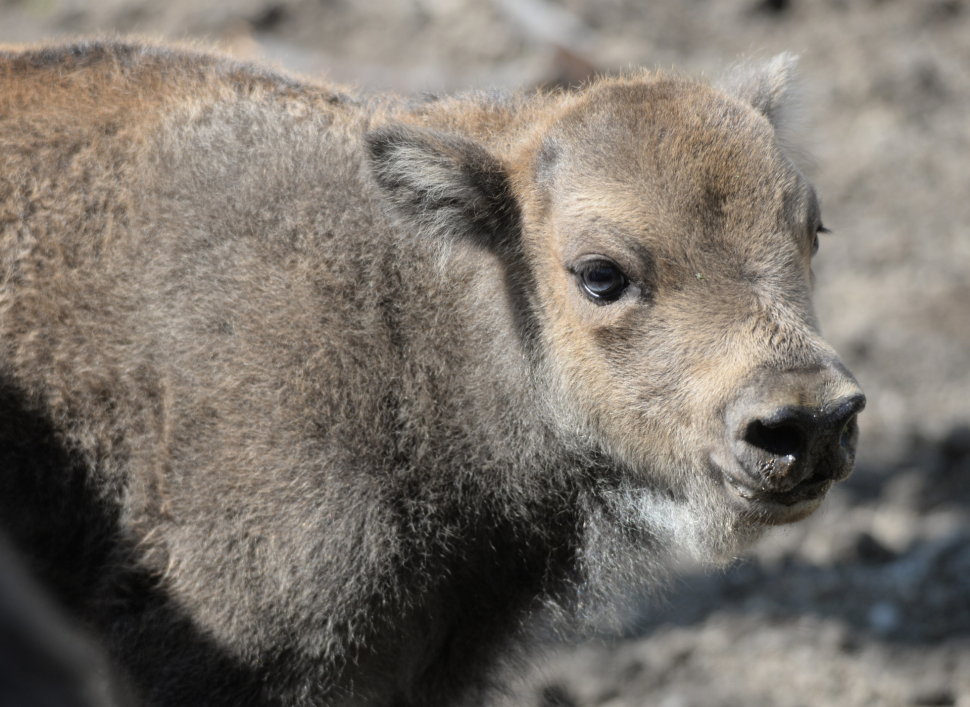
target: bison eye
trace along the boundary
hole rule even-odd
[[[824,225],[819,224],[816,229],[814,237],[812,249],[811,254],[814,256],[817,252],[819,248],[819,233],[830,233],[831,231],[823,226]]]
[[[604,260],[594,260],[582,265],[576,270],[583,291],[590,299],[599,304],[611,303],[619,299],[627,287],[628,281],[626,277],[614,263]]]

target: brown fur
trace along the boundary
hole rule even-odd
[[[212,56],[148,45],[94,42],[0,55],[0,521],[61,600],[96,631],[145,704],[441,704],[474,697],[495,654],[543,604],[592,618],[605,598],[659,580],[669,557],[686,551],[710,561],[733,556],[771,523],[792,521],[814,510],[825,488],[850,470],[859,390],[817,331],[811,300],[810,255],[819,217],[814,192],[776,142],[790,67],[785,59],[726,78],[729,92],[678,76],[645,73],[597,81],[577,93],[474,95],[414,101],[343,93]],[[821,413],[847,398],[842,447],[807,441],[791,459],[744,437],[758,425],[774,430],[778,409]],[[590,256],[611,258],[630,280],[620,300],[601,306],[582,293],[577,268]],[[818,493],[798,495],[803,480],[821,479]]]

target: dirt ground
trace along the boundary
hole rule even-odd
[[[201,0],[0,0],[0,42],[40,41],[78,33],[131,32],[214,43],[241,56],[273,61],[292,71],[325,76],[369,90],[437,91],[579,82],[593,71],[617,71],[631,65],[672,66],[693,73],[715,74],[740,57],[790,51],[801,55],[804,123],[800,141],[814,159],[805,166],[822,195],[824,223],[835,232],[824,238],[816,262],[818,309],[826,334],[858,377],[869,398],[857,471],[812,519],[769,536],[746,561],[718,574],[688,570],[665,601],[636,613],[624,638],[582,646],[551,646],[537,669],[518,681],[500,702],[541,707],[655,705],[660,707],[928,705],[970,705],[970,1],[960,0],[234,0],[215,3]]]

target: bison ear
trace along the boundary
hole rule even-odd
[[[767,117],[777,132],[786,127],[786,119],[791,111],[793,100],[793,86],[797,61],[797,56],[790,53],[783,53],[766,62],[745,62],[734,67],[719,81],[719,85],[724,91],[749,103],[757,110]]]
[[[519,226],[519,210],[505,168],[483,145],[467,138],[417,127],[397,124],[374,129],[365,136],[374,176],[377,182],[405,220],[420,231],[431,232],[439,237],[464,238],[504,256],[510,256],[518,244]]]

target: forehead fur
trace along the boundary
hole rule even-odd
[[[609,221],[619,230],[649,238],[652,231],[662,235],[663,244],[686,247],[703,242],[707,248],[725,242],[731,248],[745,250],[745,234],[791,231],[782,226],[804,220],[812,190],[780,149],[771,122],[751,104],[705,84],[663,75],[610,81],[594,88],[561,118],[540,152],[539,181],[544,182],[560,219]]]

